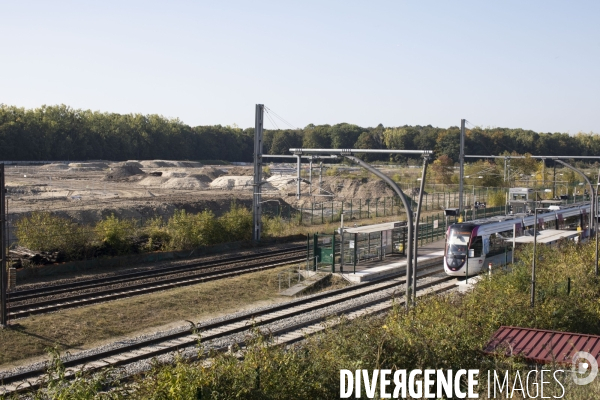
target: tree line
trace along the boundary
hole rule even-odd
[[[137,159],[252,161],[254,128],[243,129],[236,126],[190,126],[179,120],[156,115],[104,113],[96,111],[75,109],[65,105],[43,106],[32,110],[1,104],[0,109],[0,158],[9,161],[40,160],[74,160],[103,159],[117,161]],[[434,150],[437,157],[444,155],[454,162],[458,160],[460,131],[458,127],[440,128],[429,126],[367,127],[344,123],[333,125],[308,125],[302,129],[264,130],[263,151],[268,154],[289,154],[288,149],[293,147],[326,148],[401,149]],[[475,127],[466,131],[465,145],[467,154],[496,155],[509,153],[547,155],[600,155],[600,135],[592,133],[540,133],[523,129]],[[363,155],[368,161],[409,161],[402,155]]]

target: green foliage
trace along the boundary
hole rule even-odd
[[[157,115],[102,113],[89,110],[74,109],[65,105],[45,106],[35,109],[28,109],[0,104],[0,157],[5,160],[33,160],[108,159],[112,160],[153,159],[205,160],[206,164],[233,161],[252,161],[254,129],[220,125],[191,127],[176,119],[170,119]],[[289,148],[298,147],[435,150],[437,156],[444,155],[457,162],[459,151],[459,127],[437,128],[431,126],[371,127],[366,128],[346,123],[332,125],[307,125],[304,129],[268,130],[264,132],[264,152],[271,154],[288,154]],[[465,150],[467,154],[500,154],[508,149],[517,149],[522,153],[545,155],[595,155],[600,153],[600,135],[591,133],[579,133],[575,135],[564,133],[541,133],[520,129],[475,127],[466,131]],[[405,156],[373,155],[361,155],[365,160],[376,161],[388,160],[395,161],[404,160]]]
[[[490,187],[500,187],[503,183],[503,171],[499,165],[492,161],[486,160],[479,160],[473,163],[465,165],[465,184],[470,185]]]
[[[218,220],[223,237],[228,241],[251,240],[252,238],[252,231],[253,217],[251,211],[234,203],[233,203],[229,211],[221,216]]]
[[[147,238],[147,242],[144,248],[149,251],[158,250],[162,250],[167,249],[172,238],[170,234],[164,221],[161,217],[155,217],[146,221],[143,231],[142,237]]]
[[[189,214],[184,210],[176,210],[167,223],[167,231],[171,239],[168,247],[173,250],[192,249],[197,247],[215,244],[220,242],[221,234],[220,227],[212,211],[206,210],[197,214]]]
[[[496,190],[488,192],[487,203],[486,205],[489,207],[495,207],[502,206],[506,204],[506,192],[502,190]]]
[[[441,155],[432,163],[427,172],[427,182],[432,183],[452,184],[452,177],[454,174],[454,164],[452,160],[446,155]]]
[[[327,328],[322,334],[308,339],[299,346],[288,348],[273,345],[269,337],[254,328],[246,338],[244,356],[241,360],[228,353],[210,353],[211,363],[190,363],[180,359],[173,366],[158,366],[129,386],[122,386],[110,394],[114,399],[181,399],[196,398],[227,399],[279,399],[300,398],[339,399],[339,369],[480,369],[480,376],[487,376],[487,370],[529,370],[519,359],[486,356],[481,350],[494,332],[503,325],[595,334],[600,330],[600,287],[592,267],[595,249],[593,244],[579,245],[568,242],[557,248],[539,247],[537,276],[536,307],[530,308],[531,248],[526,248],[518,255],[522,262],[514,265],[511,272],[499,271],[490,277],[484,275],[471,292],[424,297],[408,314],[399,303],[384,317],[362,317],[352,321],[340,320],[335,329]],[[71,384],[64,382],[58,369],[58,380],[53,384],[51,393],[81,393],[81,397],[99,395],[102,387],[91,378]],[[567,385],[570,399],[597,398],[600,387],[596,384],[584,387],[585,392]],[[567,277],[573,281],[571,294],[566,291]],[[479,386],[485,390],[485,382]]]
[[[61,251],[69,258],[75,258],[82,257],[91,245],[92,239],[92,235],[86,228],[75,223],[68,219],[57,216],[47,212],[34,212],[29,216],[23,217],[16,222],[16,235],[19,245],[26,247],[33,250],[50,252],[57,251]]]
[[[109,249],[111,254],[124,254],[132,250],[133,238],[135,237],[136,231],[135,223],[131,220],[119,219],[112,214],[101,221],[99,221],[94,228],[98,241]]]

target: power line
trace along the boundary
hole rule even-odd
[[[272,113],[275,117],[279,119],[287,125],[292,129],[302,129],[300,128],[295,126],[290,123],[282,117],[272,110],[265,106],[265,110],[266,110],[270,113]]]

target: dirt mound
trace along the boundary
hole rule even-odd
[[[267,182],[268,182],[279,190],[287,190],[289,185],[295,185],[297,184],[296,180],[296,176],[292,175],[275,175],[267,178]]]
[[[147,175],[141,179],[138,183],[139,185],[153,187],[159,187],[165,182],[169,179],[168,178],[164,178],[161,176],[149,176]]]
[[[324,177],[323,182],[323,188],[337,196],[349,199],[350,198],[358,198],[365,199],[369,198],[376,199],[374,198],[392,197],[396,196],[395,192],[384,182],[376,178],[367,178],[347,180],[335,177]]]
[[[143,166],[140,162],[136,161],[125,161],[123,162],[115,163],[110,166],[113,167],[132,167],[143,168]]]
[[[104,180],[123,180],[135,175],[142,175],[146,174],[139,168],[134,166],[124,166],[112,168],[105,176]]]
[[[166,170],[168,171],[163,171],[161,176],[165,178],[180,178],[188,176],[188,173],[184,171],[178,170]]]
[[[252,177],[246,176],[239,176],[225,175],[218,178],[211,182],[210,186],[212,189],[231,190],[253,190],[253,181]],[[270,183],[265,183],[262,187],[264,191],[271,190],[276,190]]]
[[[201,163],[192,161],[180,161],[158,160],[145,160],[140,162],[143,168],[167,168],[171,167],[180,168],[198,168],[203,166]]]
[[[65,170],[69,168],[67,164],[61,163],[53,163],[51,164],[47,164],[40,167],[40,169],[45,170]]]
[[[208,177],[211,181],[223,175],[225,175],[225,172],[219,169],[218,169],[211,167],[203,167],[199,172],[199,173]]]
[[[209,186],[207,182],[203,182],[202,180],[197,178],[193,176],[184,177],[172,178],[161,184],[161,188],[172,189],[205,189]]]
[[[252,176],[254,175],[253,168],[249,167],[244,167],[236,166],[228,170],[228,175],[243,176]]]
[[[69,162],[68,167],[72,169],[81,169],[79,168],[88,169],[93,168],[99,170],[108,168],[108,164],[104,162],[86,162],[84,163],[70,163]]]
[[[209,184],[215,179],[209,176],[210,175],[202,174],[192,174],[187,178],[191,178],[204,183]]]

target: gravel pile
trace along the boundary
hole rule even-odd
[[[144,175],[145,173],[139,168],[135,166],[123,166],[119,167],[110,168],[112,169],[105,175],[104,180],[113,181],[121,180],[126,179],[132,176],[139,175]]]

